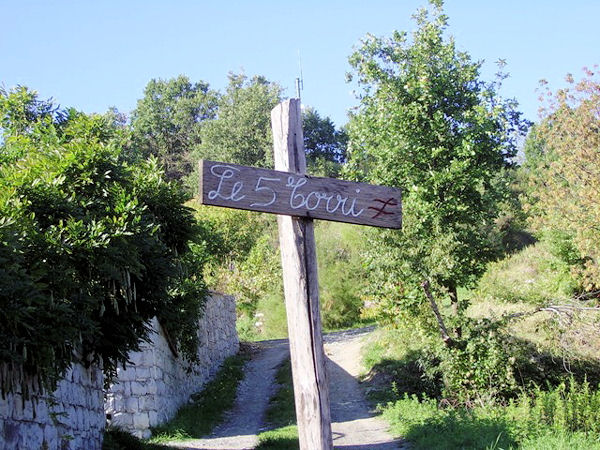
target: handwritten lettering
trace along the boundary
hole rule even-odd
[[[389,211],[385,211],[385,209],[388,205],[393,206],[398,206],[398,202],[393,198],[391,198],[387,200],[376,199],[372,200],[376,202],[382,203],[382,207],[377,207],[369,206],[368,209],[372,209],[376,211],[376,214],[371,217],[373,218],[377,218],[381,215],[389,215],[393,214],[393,213]]]
[[[210,162],[206,161],[203,167],[203,182],[204,202],[208,204],[280,214],[284,214],[387,227],[399,227],[401,223],[400,194],[396,189],[338,180],[313,177],[265,169],[245,167],[234,164]]]
[[[250,205],[252,207],[267,207],[271,205],[276,202],[277,196],[277,192],[273,188],[266,186],[261,186],[261,181],[270,181],[274,182],[282,180],[278,178],[267,177],[259,176],[255,188],[255,192],[264,191],[269,192],[272,196],[270,201],[266,202],[255,202]]]
[[[246,195],[238,195],[243,188],[243,182],[239,181],[234,183],[229,194],[225,196],[222,191],[226,185],[225,180],[232,178],[241,170],[238,168],[226,165],[213,165],[210,170],[213,175],[219,178],[219,183],[217,189],[209,192],[208,196],[211,201],[217,198],[225,200],[231,200],[235,202],[240,202]]]
[[[358,217],[364,212],[364,208],[356,212],[356,203],[357,199],[353,197],[350,207],[346,210],[346,203],[349,197],[343,197],[337,193],[336,198],[337,204],[332,209],[330,203],[333,198],[333,194],[327,194],[326,192],[314,191],[310,191],[304,194],[298,190],[309,182],[306,178],[295,178],[290,175],[286,186],[292,189],[290,196],[289,203],[290,207],[295,210],[303,208],[309,211],[313,211],[320,207],[322,201],[324,201],[325,209],[328,213],[334,214],[339,208],[344,216],[349,216]],[[356,189],[357,194],[360,193],[360,189]]]

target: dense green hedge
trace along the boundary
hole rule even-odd
[[[124,135],[109,116],[89,116],[73,111],[59,111],[38,100],[35,94],[23,88],[0,95],[3,139],[0,146],[0,339],[0,380],[2,392],[52,387],[75,358],[87,362],[101,359],[107,376],[114,374],[117,363],[126,361],[128,352],[135,350],[148,333],[148,321],[156,314],[192,360],[196,333],[189,333],[203,305],[204,284],[200,275],[203,247],[191,241],[198,236],[192,211],[183,204],[188,198],[178,185],[165,182],[156,161],[134,162],[122,154],[120,143]]]

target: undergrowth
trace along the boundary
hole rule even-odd
[[[453,406],[435,399],[405,395],[400,399],[380,407],[384,416],[391,424],[393,433],[402,436],[411,442],[415,449],[499,449],[514,448],[541,449],[558,448],[583,449],[600,449],[600,391],[591,388],[588,382],[578,383],[572,379],[567,383],[562,383],[556,388],[545,391],[538,387],[528,393],[524,392],[517,398],[504,405],[496,404],[485,404],[466,406]]]
[[[165,450],[170,448],[163,445],[150,443],[142,440],[132,435],[128,432],[114,427],[109,427],[104,434],[102,450]]]

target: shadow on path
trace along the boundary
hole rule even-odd
[[[378,417],[364,397],[364,392],[358,380],[361,370],[361,349],[365,338],[374,328],[370,327],[361,329],[333,333],[325,336],[325,352],[328,357],[327,364],[327,371],[329,380],[333,441],[335,448],[346,449],[368,449],[379,450],[400,448],[402,441],[394,438],[387,431],[389,427],[387,423]]]
[[[393,439],[387,431],[388,427],[384,421],[378,418],[365,399],[363,391],[357,379],[360,371],[360,351],[364,337],[373,331],[374,327],[358,329],[331,333],[324,335],[325,351],[328,357],[326,362],[330,391],[330,398],[334,447],[345,450],[362,449],[382,450],[400,448],[402,441]],[[245,368],[245,377],[238,388],[236,401],[233,409],[227,414],[223,423],[215,428],[212,434],[203,439],[169,443],[170,446],[191,449],[253,449],[258,443],[258,434],[268,429],[264,422],[264,416],[269,400],[275,392],[275,375],[279,365],[289,356],[289,345],[287,340],[273,340],[253,343],[257,348],[257,353]]]

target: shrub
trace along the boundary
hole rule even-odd
[[[138,349],[140,340],[147,338],[149,320],[154,316],[167,325],[172,335],[181,342],[184,351],[191,348],[186,329],[196,321],[203,302],[204,285],[199,266],[191,259],[190,242],[196,234],[192,212],[183,204],[187,196],[177,185],[165,182],[156,161],[127,163],[115,138],[119,133],[101,116],[86,116],[71,110],[55,116],[39,112],[36,95],[22,89],[0,97],[4,138],[0,154],[9,149],[10,158],[0,158],[0,351],[0,380],[3,393],[20,387],[26,396],[29,389],[51,389],[73,361],[101,360],[109,380],[118,363],[126,363],[128,352]],[[14,111],[31,111],[23,118]],[[192,360],[196,352],[185,352]]]

